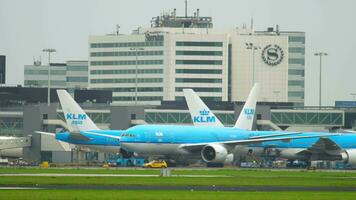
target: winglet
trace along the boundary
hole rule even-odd
[[[93,122],[89,117],[81,108],[66,90],[57,90],[57,92],[59,99],[66,121],[71,132],[81,131],[96,130],[100,130]]]
[[[234,128],[244,129],[247,130],[252,130],[253,122],[255,114],[256,109],[256,105],[260,87],[259,83],[255,83],[251,91],[239,116],[235,124]]]
[[[183,89],[184,95],[189,109],[194,126],[212,126],[223,127],[223,125],[219,120],[214,114],[199,97],[192,89]]]

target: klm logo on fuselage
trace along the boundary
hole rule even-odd
[[[200,115],[198,116],[194,116],[193,118],[193,122],[196,123],[214,123],[216,120],[215,116],[209,116],[209,114],[210,112],[204,109],[204,110],[199,111]]]
[[[71,124],[74,125],[82,125],[84,120],[88,119],[87,118],[87,115],[85,114],[79,114],[67,113],[66,115],[66,119],[69,120],[71,120]]]
[[[245,114],[247,119],[252,119],[255,113],[255,109],[249,108],[245,108],[244,110],[244,114]]]

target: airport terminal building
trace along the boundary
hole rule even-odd
[[[292,102],[298,105],[304,105],[304,74],[305,52],[305,32],[284,32],[271,28],[266,31],[256,31],[252,28],[241,28],[223,29],[213,28],[212,17],[200,17],[198,10],[194,16],[180,17],[174,12],[153,18],[151,28],[139,28],[129,35],[121,34],[115,34],[89,37],[89,87],[93,89],[108,89],[113,91],[113,102],[124,104],[135,102],[141,104],[159,104],[161,100],[168,101],[183,100],[182,88],[193,88],[204,100],[217,101],[244,101],[248,94],[254,82],[258,82],[262,84],[260,101],[271,102]]]

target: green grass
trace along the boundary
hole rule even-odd
[[[202,185],[207,186],[211,185],[222,186],[297,186],[330,186],[334,187],[343,186],[351,186],[356,187],[356,179],[344,177],[319,177],[312,176],[308,177],[307,175],[303,176],[287,177],[289,176],[275,176],[257,177],[259,176],[249,177],[245,175],[241,176],[236,176],[230,177],[153,177],[55,177],[57,176],[49,177],[19,177],[21,176],[10,177],[0,176],[0,186],[3,185],[63,185],[67,184],[76,185],[93,185],[91,184],[100,185],[153,185],[184,186],[188,185],[193,186],[197,186]]]
[[[159,199],[184,200],[189,199],[202,200],[225,199],[223,200],[236,199],[261,200],[270,199],[279,200],[277,199],[290,200],[298,200],[302,199],[307,200],[322,200],[335,199],[352,200],[356,199],[356,192],[281,192],[219,192],[185,191],[129,191],[107,190],[47,190],[6,190],[4,191],[0,191],[0,195],[1,199],[12,200],[34,200],[32,199],[41,200],[58,200],[62,199],[71,200],[75,200],[79,199],[86,200],[104,200],[111,199],[109,200],[120,199],[155,200]]]
[[[118,168],[106,169],[94,168],[96,169],[70,168],[59,169],[57,168],[44,169],[36,168],[0,168],[0,186],[15,186],[19,185],[23,186],[44,185],[140,185],[163,186],[209,186],[213,185],[218,186],[327,186],[336,187],[347,186],[356,187],[356,173],[342,171],[338,172],[308,171],[303,170],[299,171],[256,170],[226,169],[186,169],[174,169],[171,174],[178,175],[219,175],[223,177],[60,177],[56,176],[44,177],[38,177],[34,176],[30,177],[15,176],[11,177],[1,176],[1,174],[10,173],[15,174],[24,173],[28,174],[45,173],[95,174],[159,174],[159,170],[144,169],[122,169]],[[13,200],[11,199],[32,200],[47,200],[66,199],[71,200],[88,199],[143,199],[147,200],[152,199],[177,199],[181,200],[190,199],[204,200],[209,199],[247,199],[251,200],[274,199],[292,200],[303,199],[317,200],[332,199],[356,199],[356,192],[321,192],[315,191],[311,192],[303,191],[270,192],[245,192],[199,191],[176,191],[158,190],[152,191],[140,190],[136,191],[124,190],[0,190],[0,199]]]

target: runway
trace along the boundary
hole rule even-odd
[[[53,189],[55,190],[60,189],[64,190],[68,189],[73,190],[161,190],[192,191],[224,191],[241,192],[246,191],[267,192],[290,191],[308,191],[339,192],[349,192],[351,191],[356,192],[356,187],[335,187],[303,186],[290,186],[292,187],[284,186],[153,186],[131,185],[119,185],[115,186],[111,185],[106,186],[102,185],[35,185],[31,186],[27,185],[19,186],[5,186],[0,187],[0,190],[29,189]]]

